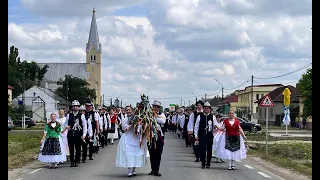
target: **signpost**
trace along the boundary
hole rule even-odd
[[[265,107],[266,111],[266,156],[268,153],[268,121],[269,117],[268,112],[269,107],[274,107],[274,103],[273,102],[268,93],[267,95],[265,95],[260,104],[260,107]]]

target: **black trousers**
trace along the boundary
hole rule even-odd
[[[155,148],[153,143],[149,146],[148,147],[149,152],[150,156],[151,167],[152,171],[157,172],[158,172],[160,168],[161,156],[163,151],[164,141],[164,137],[158,137],[157,141],[156,142],[156,146]]]
[[[82,142],[82,160],[86,160],[87,156],[87,150],[88,150],[87,146],[89,143],[89,158],[92,158],[93,150],[93,142],[90,142],[89,136],[87,135],[85,139],[85,142]]]
[[[70,155],[70,161],[73,163],[75,163],[80,161],[81,149],[82,140],[81,137],[82,136],[81,133],[78,133],[71,130],[71,131],[68,132],[68,144]]]
[[[103,147],[108,145],[107,137],[108,135],[108,131],[107,130],[103,130],[102,133],[103,136],[101,138],[101,146]]]
[[[189,140],[188,132],[185,130],[184,129],[183,134],[185,141],[185,145],[187,146],[191,146],[191,144]]]
[[[212,157],[212,151],[213,139],[213,135],[212,133],[208,133],[208,134],[201,136],[201,138],[199,138],[200,161],[201,161],[203,166],[206,165],[204,164],[210,165]]]

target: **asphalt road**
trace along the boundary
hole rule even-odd
[[[147,176],[150,170],[149,162],[146,167],[137,169],[138,176],[129,178],[131,179],[151,180],[155,179],[172,180],[172,179],[179,180],[198,180],[202,179],[213,180],[254,180],[277,179],[281,179],[281,178],[244,160],[235,163],[236,170],[227,170],[228,162],[220,163],[212,163],[211,169],[200,169],[200,163],[193,162],[195,159],[192,153],[192,148],[184,146],[184,140],[180,139],[174,134],[169,132],[170,133],[166,133],[166,137],[160,172],[162,173],[162,177]],[[65,180],[97,180],[128,179],[127,174],[127,169],[114,167],[117,144],[118,140],[114,145],[110,145],[103,149],[100,149],[99,154],[95,154],[92,161],[88,161],[84,164],[80,164],[78,168],[70,168],[68,163],[60,165],[58,169],[48,169],[46,165],[40,163],[37,165],[24,171],[25,172],[15,179],[20,180],[58,180],[56,179]]]

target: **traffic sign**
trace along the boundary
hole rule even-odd
[[[268,93],[266,96],[265,94],[265,96],[262,101],[261,100],[260,106],[265,107],[274,107],[274,104],[269,95]]]

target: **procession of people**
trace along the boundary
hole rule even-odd
[[[173,112],[161,112],[161,101],[155,100],[149,108],[153,111],[149,114],[144,106],[144,111],[141,111],[141,107],[137,107],[127,106],[122,109],[111,106],[108,113],[105,106],[94,108],[93,104],[89,101],[82,105],[76,99],[72,103],[72,112],[66,114],[64,110],[59,111],[58,116],[54,113],[51,114],[50,119],[45,126],[43,138],[41,140],[41,147],[38,159],[40,162],[49,163],[49,168],[58,168],[59,164],[64,163],[70,160],[70,167],[78,167],[80,163],[86,163],[86,159],[93,160],[93,154],[99,152],[99,148],[103,148],[109,145],[113,145],[116,140],[120,138],[118,145],[116,154],[115,167],[127,168],[128,177],[136,176],[139,168],[148,165],[147,155],[149,152],[151,169],[148,175],[161,176],[160,167],[163,148],[165,148],[165,133],[170,132],[178,135],[176,137],[182,139],[181,143],[185,144],[186,148],[193,148],[193,153],[195,156],[195,162],[200,162],[199,166],[204,169],[211,167],[211,161],[214,157],[217,163],[221,163],[228,160],[227,170],[235,170],[235,166],[234,161],[246,158],[246,137],[240,125],[239,120],[235,117],[233,111],[229,109],[228,118],[222,119],[221,115],[213,112],[208,102],[197,101],[195,110],[190,107],[182,107]],[[147,119],[149,119],[148,124],[139,116],[135,122],[135,117],[137,112]]]

